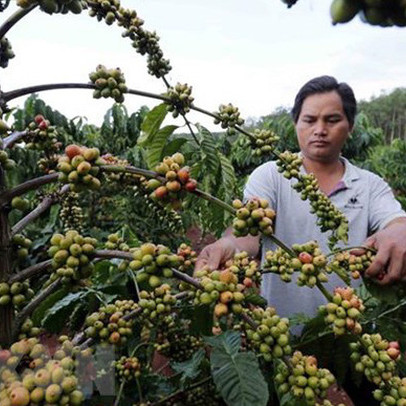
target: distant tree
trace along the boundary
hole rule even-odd
[[[372,125],[376,127],[382,128],[385,136],[385,144],[391,144],[393,140],[398,138],[406,140],[406,88],[397,88],[390,93],[384,92],[379,96],[373,98],[369,101],[361,101],[359,104],[359,111],[367,115]]]

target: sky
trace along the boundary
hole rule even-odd
[[[166,58],[170,59],[173,68],[167,78],[171,84],[186,83],[193,86],[195,105],[214,112],[220,104],[231,103],[239,108],[243,118],[257,118],[270,113],[279,106],[290,107],[299,88],[308,80],[316,76],[328,74],[348,83],[353,87],[358,100],[370,98],[406,85],[406,28],[384,28],[367,25],[357,17],[351,23],[332,26],[329,11],[330,0],[300,0],[290,10],[279,0],[121,0],[123,7],[134,9],[145,22],[144,27],[151,31],[156,31],[161,38],[160,44]],[[17,57],[11,60],[8,69],[0,69],[0,88],[5,91],[32,85],[59,82],[89,82],[88,75],[100,63],[110,68],[119,66],[124,73],[129,88],[161,94],[166,90],[162,81],[148,75],[145,58],[135,52],[129,39],[121,37],[122,28],[115,26],[108,26],[89,17],[85,11],[80,15],[48,15],[35,9],[7,33]],[[70,118],[83,115],[91,124],[101,124],[105,112],[113,103],[112,99],[94,100],[88,90],[56,90],[40,93],[40,97]],[[153,107],[158,101],[127,95],[125,105],[130,114],[144,105]],[[213,130],[217,128],[210,119],[196,112],[189,116],[192,122],[199,122]],[[13,5],[0,14],[0,24],[18,8],[12,0]],[[10,107],[23,105],[24,97],[10,101]]]

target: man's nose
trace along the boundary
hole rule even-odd
[[[314,135],[317,136],[323,136],[327,135],[327,132],[326,125],[324,122],[320,121],[316,123],[314,130]]]

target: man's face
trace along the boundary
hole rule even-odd
[[[296,125],[296,129],[299,145],[302,152],[305,157],[311,160],[321,162],[332,162],[338,159],[339,155],[351,129],[351,127],[345,115],[340,95],[335,91],[324,93],[318,93],[308,96],[304,101]]]

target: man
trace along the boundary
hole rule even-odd
[[[334,77],[322,76],[311,80],[302,87],[296,97],[292,113],[303,161],[302,171],[315,174],[320,188],[345,215],[349,222],[349,246],[365,245],[377,249],[376,258],[366,272],[366,276],[376,278],[379,274],[378,284],[389,284],[406,278],[406,214],[395,199],[389,186],[378,176],[353,165],[340,155],[343,146],[353,127],[356,111],[356,102],[352,89],[345,83],[338,83]],[[302,201],[298,193],[291,187],[297,180],[288,180],[279,173],[275,162],[267,162],[256,169],[249,178],[244,191],[244,198],[257,197],[266,198],[277,214],[275,225],[275,236],[289,246],[295,243],[303,243],[313,240],[317,240],[324,253],[328,253],[327,243],[328,233],[321,233],[316,224],[316,217],[310,213],[309,201]],[[275,306],[279,314],[286,316],[300,311],[314,316],[319,305],[325,303],[325,299],[317,289],[300,288],[293,282],[284,284],[276,274],[265,274],[261,288],[261,292],[271,306]],[[214,270],[239,251],[246,251],[255,258],[259,253],[260,243],[259,237],[248,236],[241,238],[235,238],[229,228],[221,239],[203,249],[197,260],[196,269],[201,269],[205,264]],[[269,239],[264,238],[262,242],[262,261],[266,251],[276,248]],[[331,292],[335,286],[343,284],[335,275],[331,275],[327,287]]]

